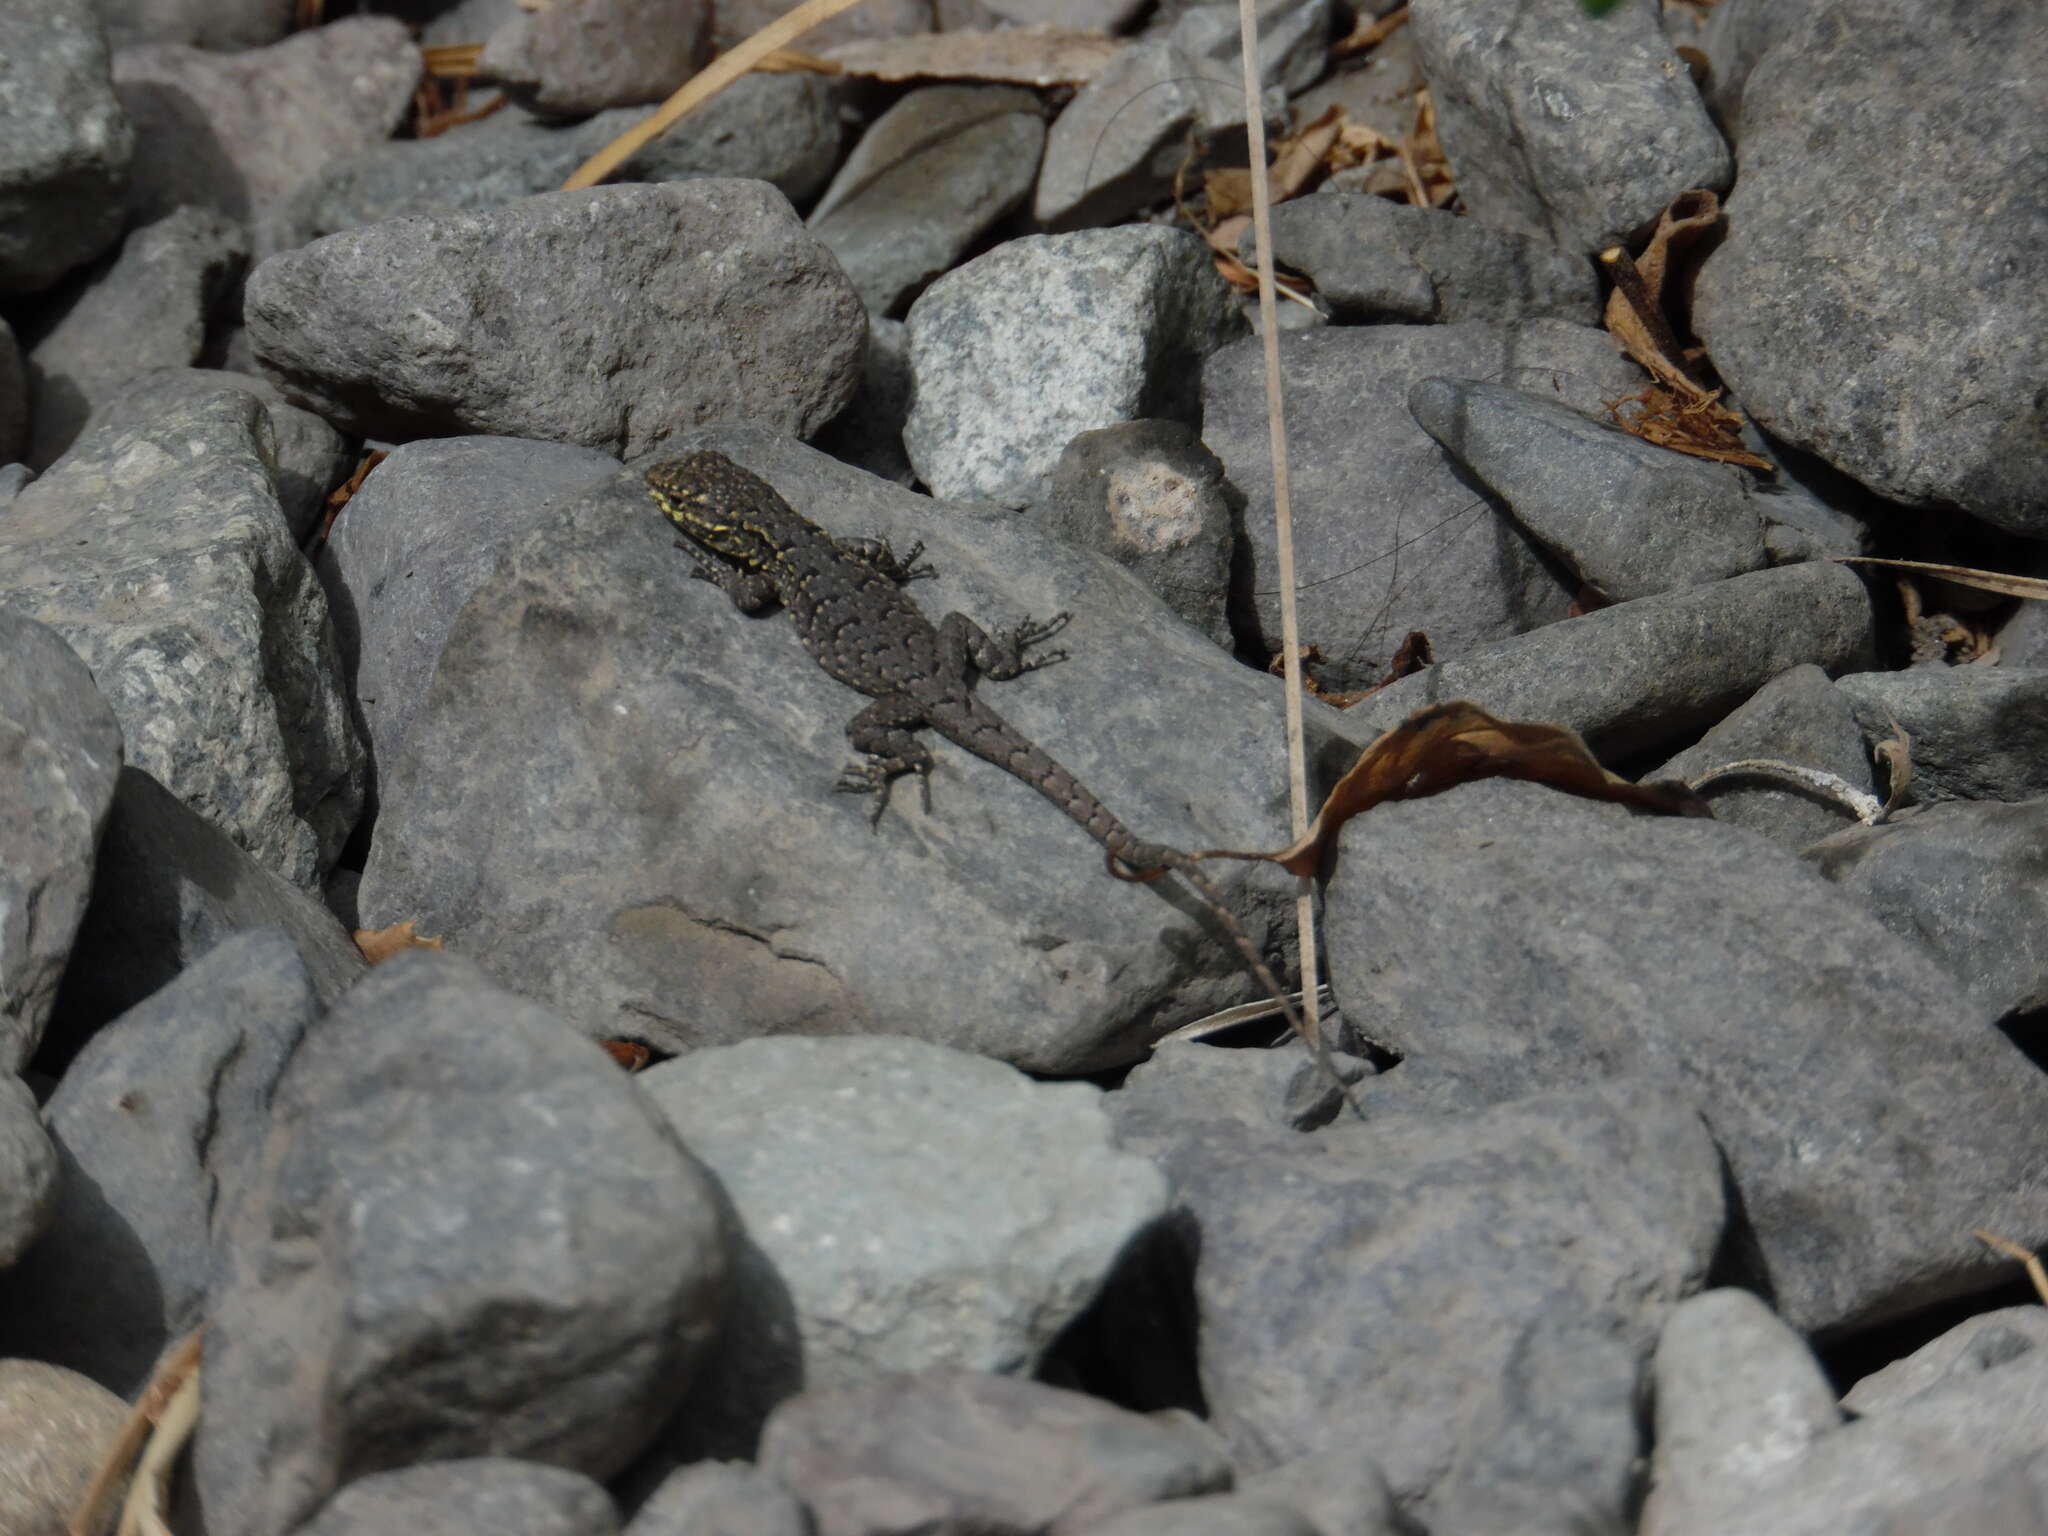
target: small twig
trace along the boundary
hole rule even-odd
[[[1285,1018],[1280,1004],[1272,998],[1255,1000],[1218,1011],[1177,1028],[1154,1043],[1153,1048],[1173,1042],[1200,1041],[1238,1025],[1269,1018]],[[1318,988],[1318,1004],[1320,1008],[1334,1008],[1334,997],[1328,984],[1323,982]],[[1286,994],[1288,1001],[1298,1006],[1304,1003],[1303,993],[1296,991]]]
[[[100,1508],[149,1436],[153,1425],[167,1412],[167,1405],[187,1378],[195,1374],[202,1355],[203,1329],[196,1329],[179,1341],[164,1357],[121,1426],[67,1525],[67,1536],[97,1536]]]
[[[2012,1241],[1978,1228],[1972,1233],[1976,1238],[1995,1249],[2022,1262],[2029,1277],[2044,1305],[2048,1305],[2048,1271],[2037,1254]]]
[[[139,1461],[115,1536],[173,1536],[167,1522],[171,1480],[176,1461],[198,1422],[200,1403],[200,1371],[196,1362],[164,1407]]]
[[[1697,792],[1709,783],[1725,777],[1744,775],[1781,779],[1833,798],[1848,808],[1861,823],[1873,825],[1884,820],[1890,806],[1828,771],[1798,764],[1768,759],[1747,759],[1720,765],[1688,780],[1688,787]]]

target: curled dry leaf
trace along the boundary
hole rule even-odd
[[[1711,817],[1711,809],[1685,785],[1674,783],[1635,784],[1603,769],[1575,731],[1545,723],[1500,721],[1467,701],[1452,701],[1425,708],[1374,740],[1333,790],[1307,832],[1290,847],[1270,853],[1206,849],[1192,858],[1234,858],[1274,862],[1300,877],[1318,873],[1344,822],[1386,800],[1424,798],[1459,784],[1500,776],[1544,783],[1576,795],[1637,805],[1666,814]]]
[[[414,920],[406,920],[379,930],[356,930],[353,934],[354,942],[368,964],[374,967],[407,949],[444,949],[443,941],[438,937],[423,937],[416,934]]]

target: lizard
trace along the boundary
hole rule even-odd
[[[933,570],[920,562],[921,542],[899,559],[883,540],[841,541],[792,507],[769,483],[718,452],[706,450],[657,464],[644,473],[655,503],[684,537],[677,543],[742,612],[756,613],[776,602],[794,620],[802,643],[825,672],[873,700],[849,721],[846,735],[860,757],[842,771],[835,789],[874,795],[869,824],[878,826],[894,779],[915,773],[929,812],[932,755],[914,733],[925,726],[1022,781],[1061,809],[1101,845],[1111,874],[1144,882],[1171,871],[1185,880],[1210,907],[1243,961],[1340,1088],[1333,1066],[1219,891],[1188,855],[1166,845],[1141,840],[1070,772],[978,697],[976,677],[1005,681],[1067,658],[1065,650],[1025,653],[1067,626],[1068,613],[990,633],[956,610],[934,625],[902,589]]]

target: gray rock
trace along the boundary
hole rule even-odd
[[[281,215],[281,246],[298,246],[323,236],[408,215],[490,211],[559,187],[585,160],[647,116],[645,108],[620,108],[571,126],[550,125],[513,109],[429,138],[379,142],[333,162],[299,188]],[[840,133],[834,88],[820,75],[794,73],[745,75],[632,157],[611,180],[619,182],[656,182],[708,176],[761,179],[772,183],[795,203],[815,194],[832,174]]]
[[[1858,1380],[1842,1398],[1842,1406],[1861,1418],[1893,1411],[1927,1392],[1942,1390],[2048,1344],[2048,1310],[2032,1305],[1997,1309],[1972,1316],[1911,1353]]]
[[[1560,403],[1497,384],[1435,376],[1418,382],[1407,395],[1414,419],[1484,487],[1497,495],[1517,524],[1610,602],[1623,602],[1755,571],[1768,563],[1752,476],[1735,466],[1702,460],[1660,447]]]
[[[2048,1483],[2048,1383],[2048,1350],[2034,1348],[2006,1362],[1920,1394],[1911,1400],[1824,1434],[1801,1456],[1743,1475],[1732,1466],[1713,1503],[1700,1502],[1696,1518],[1659,1524],[1654,1536],[1702,1536],[1737,1529],[1763,1536],[1953,1536],[2036,1531],[2040,1525],[2008,1524],[2016,1491],[2007,1478],[2023,1477],[2037,1513]]]
[[[2014,804],[1992,802],[1940,804],[1910,812],[1885,825],[1844,829],[1807,852],[1815,867],[1874,912],[1893,934],[1927,946],[1960,981],[1987,1016],[2000,1018],[2048,1013],[2048,881],[2048,797]]]
[[[1655,0],[1628,0],[1596,17],[1575,0],[1538,0],[1508,13],[1490,0],[1418,0],[1411,21],[1422,69],[1431,87],[1440,138],[1466,205],[1483,223],[1553,241],[1568,251],[1591,251],[1646,229],[1676,196],[1691,188],[1726,191],[1734,170],[1729,153],[1659,22]]]
[[[612,1502],[603,1487],[575,1471],[502,1457],[479,1457],[439,1461],[357,1477],[330,1499],[315,1516],[296,1529],[295,1536],[389,1536],[402,1531],[411,1536],[467,1536],[486,1530],[493,1536],[613,1536],[620,1530]]]
[[[1913,766],[1911,798],[1922,805],[1951,800],[2023,801],[2048,794],[2048,669],[1969,666],[1861,674],[1839,681],[1868,740],[1874,743],[1890,738],[1894,721],[1910,735]]]
[[[1328,68],[1333,9],[1328,0],[1266,0],[1257,6],[1259,17],[1258,52],[1262,90],[1296,94],[1314,84]],[[1168,37],[1208,79],[1220,74],[1236,75],[1241,85],[1242,36],[1238,8],[1221,4],[1195,4],[1180,10],[1173,16]]]
[[[247,258],[247,240],[239,225],[210,209],[182,208],[130,234],[116,260],[81,290],[29,354],[28,367],[35,408],[28,461],[41,470],[72,445],[96,407],[138,374],[160,368],[184,368],[201,361],[211,323],[218,320],[223,303],[237,291]]]
[[[574,6],[520,9],[490,34],[479,63],[483,73],[518,100],[539,112],[573,117],[612,108],[659,102],[681,86],[708,58],[712,6],[700,0],[679,6],[674,0],[586,0]]]
[[[277,1088],[269,1137],[221,1242],[220,1271],[208,1299],[205,1402],[194,1462],[208,1529],[282,1536],[354,1477],[416,1461],[518,1455],[605,1479],[628,1463],[680,1397],[722,1311],[730,1238],[714,1187],[654,1109],[608,1058],[541,1008],[498,990],[463,960],[415,950],[385,963],[310,1030]]]
[[[1887,788],[1874,773],[1870,755],[1848,699],[1819,666],[1804,664],[1780,673],[1695,742],[1643,779],[1693,781],[1715,769],[1760,759],[1820,770],[1881,801]],[[1794,852],[1855,824],[1853,810],[1834,797],[1765,772],[1751,771],[1718,778],[1698,787],[1717,819],[1755,831],[1781,847]]]
[[[367,745],[377,764],[396,760],[446,639],[463,604],[490,576],[499,558],[554,506],[618,471],[617,461],[607,454],[573,445],[487,437],[460,437],[419,442],[399,447],[368,476],[335,525],[319,562]]]
[[[550,193],[492,212],[404,218],[327,238],[264,262],[249,279],[246,308],[251,342],[262,368],[294,398],[346,430],[394,439],[483,432],[579,443],[634,457],[659,449],[676,434],[705,420],[735,418],[806,437],[844,406],[857,381],[866,316],[829,252],[802,229],[783,196],[758,181],[707,180]]]
[[[1518,1504],[1534,1531],[1552,1506],[1579,1499],[1611,1518],[1626,1504],[1637,1447],[1636,1387],[1666,1309],[1700,1284],[1723,1229],[1720,1160],[1697,1111],[1663,1085],[1618,1083],[1462,1115],[1343,1119],[1310,1137],[1214,1118],[1133,1116],[1110,1100],[1128,1143],[1161,1159],[1182,1209],[1197,1306],[1203,1395],[1239,1466],[1251,1471],[1309,1452],[1349,1449],[1378,1463],[1404,1507],[1435,1530],[1475,1529],[1455,1513],[1480,1501]]]
[[[1742,142],[1742,100],[1749,74],[1766,52],[1795,31],[1827,0],[1718,0],[1695,44],[1708,60],[1708,76],[1704,90],[1706,102],[1730,143],[1739,147]]]
[[[1409,132],[1416,118],[1415,91],[1424,84],[1416,61],[1412,32],[1402,25],[1362,59],[1346,59],[1338,72],[1296,97],[1292,104],[1298,122],[1313,122],[1334,105],[1344,107],[1348,119],[1397,140]],[[1343,171],[1324,183],[1324,190],[1342,187]],[[1374,0],[1365,10],[1381,12],[1380,0]]]
[[[1420,378],[1446,374],[1531,388],[1585,407],[1637,387],[1642,375],[1604,332],[1543,319],[1512,327],[1482,324],[1332,328],[1282,340],[1301,634],[1330,658],[1317,675],[1333,689],[1368,688],[1384,680],[1388,662],[1411,630],[1425,631],[1441,660],[1564,617],[1573,593],[1521,532],[1494,512],[1407,410],[1406,393]],[[1232,615],[1242,640],[1267,657],[1282,651],[1269,434],[1261,345],[1253,338],[1225,348],[1210,360],[1203,379],[1203,440],[1223,461],[1229,482],[1244,494],[1240,608]]]
[[[1468,321],[1507,323],[1546,316],[1586,326],[1599,324],[1598,286],[1591,263],[1548,242],[1504,231],[1444,211],[1399,205],[1381,197],[1341,191],[1291,200],[1272,209],[1275,262],[1309,276],[1336,320],[1347,322],[1454,323]],[[1257,238],[1248,228],[1241,245],[1246,263],[1256,261]]]
[[[365,963],[347,934],[316,897],[259,864],[214,825],[185,806],[150,775],[133,767],[122,769],[93,874],[92,896],[77,936],[50,1029],[70,1054],[87,1036],[138,1004],[238,932],[278,924],[289,934],[307,968],[321,1006],[328,1006],[361,975]]]
[[[842,42],[900,36],[932,31],[935,24],[933,0],[872,0],[826,20],[803,34],[800,43],[807,50],[823,50]],[[722,52],[787,13],[788,7],[782,0],[727,0],[714,6],[713,39],[715,48]]]
[[[560,507],[508,557],[458,618],[401,758],[385,767],[383,810],[360,895],[369,927],[411,916],[598,1037],[631,1034],[680,1052],[767,1034],[906,1033],[1052,1073],[1075,1074],[1136,1058],[1149,1038],[1243,996],[1248,981],[1192,896],[1105,880],[1099,846],[1024,783],[936,738],[932,812],[904,785],[874,832],[860,803],[830,790],[847,750],[844,725],[865,701],[819,669],[782,616],[746,617],[693,570],[634,472]],[[1002,518],[908,494],[766,432],[731,429],[676,444],[716,446],[771,479],[796,507],[840,535],[924,542],[938,577],[911,590],[928,617],[958,609],[993,627],[1067,608],[1070,661],[986,689],[989,703],[1061,761],[1135,829],[1180,847],[1270,845],[1285,835],[1284,784],[1276,766],[1279,684],[1247,672],[1176,620],[1126,571]],[[1292,883],[1239,867],[1218,870],[1233,907],[1262,944],[1288,911]],[[1338,716],[1316,707],[1308,720],[1314,761],[1337,741]],[[1204,700],[1205,728],[1189,731],[1182,702],[1196,688]]]
[[[30,292],[47,287],[69,270],[97,256],[120,237],[124,219],[122,200],[134,143],[133,129],[114,96],[106,38],[91,0],[12,0],[0,9],[0,118],[8,125],[0,150],[0,293]]]
[[[909,489],[917,482],[901,437],[910,412],[913,391],[907,327],[903,321],[871,318],[859,390],[852,401],[815,439],[816,446],[843,462]]]
[[[626,1528],[625,1536],[814,1536],[814,1526],[807,1509],[781,1484],[750,1465],[699,1461],[671,1473],[640,1508]]]
[[[1709,1516],[1724,1514],[1728,1490],[1756,1483],[1797,1462],[1819,1438],[1842,1424],[1832,1387],[1803,1340],[1751,1292],[1718,1288],[1687,1299],[1669,1315],[1657,1345],[1654,1367],[1655,1443],[1651,1489],[1643,1513],[1641,1536],[1711,1529]]]
[[[54,627],[89,665],[124,729],[130,762],[147,770],[272,868],[309,885],[336,859],[356,820],[362,795],[362,752],[350,722],[325,600],[284,519],[274,476],[276,428],[261,401],[239,390],[220,388],[128,423],[114,420],[80,441],[51,471],[19,494],[0,523],[0,600]]]
[[[1329,1124],[1339,1109],[1334,1088],[1318,1064],[1289,1037],[1270,1049],[1220,1046],[1191,1041],[1162,1041],[1141,1068],[1129,1076],[1111,1103],[1119,1125],[1126,1130],[1142,1122],[1150,1130],[1182,1118],[1236,1120],[1256,1127],[1310,1130]],[[1349,1084],[1372,1074],[1365,1061],[1332,1049],[1331,1059],[1339,1077]]]
[[[1809,563],[1773,569],[1614,606],[1477,650],[1392,684],[1348,713],[1359,729],[1384,731],[1432,701],[1466,698],[1502,718],[1545,721],[1576,730],[1607,759],[1665,747],[1706,728],[1783,671],[1809,662],[1835,674],[1869,662],[1873,645],[1869,593],[1846,566]]]
[[[1173,40],[1147,40],[1131,44],[1080,89],[1049,128],[1033,203],[1033,218],[1049,229],[1067,231],[1114,222],[1170,194],[1175,172],[1187,160],[1189,135],[1194,132],[1219,158],[1244,142],[1243,79],[1240,66],[1192,57]],[[1269,91],[1264,106],[1269,119],[1284,115],[1284,99]]]
[[[1047,27],[1057,30],[1095,31],[1115,34],[1126,31],[1147,9],[1142,0],[937,0],[937,28],[943,32],[973,28],[998,30],[1008,27]]]
[[[742,1454],[780,1397],[939,1366],[1022,1374],[1033,1372],[1056,1337],[1095,1296],[1122,1252],[1165,1211],[1165,1180],[1149,1162],[1114,1148],[1099,1091],[1085,1085],[1036,1083],[1000,1063],[899,1036],[862,1036],[839,1039],[770,1039],[698,1051],[644,1073],[639,1082],[717,1177],[773,1280],[743,1291],[681,1423],[689,1438],[731,1437]]]
[[[1177,422],[1141,419],[1079,434],[1067,445],[1054,472],[1049,498],[1026,512],[1028,518],[1082,548],[1096,551],[1131,570],[1183,619],[1226,649],[1232,642],[1226,611],[1234,536],[1221,462],[1203,446],[1194,429]]]
[[[1380,1089],[1437,1081],[1469,1101],[1496,1102],[1602,1075],[1648,1074],[1695,1097],[1713,1129],[1741,1202],[1749,1275],[1792,1326],[1808,1333],[1848,1330],[1995,1284],[2005,1262],[1971,1238],[1953,1212],[2024,1243],[2048,1239],[2048,1206],[2031,1129],[2048,1110],[2048,1084],[1925,951],[1901,945],[1868,912],[1801,862],[1746,831],[1705,820],[1647,816],[1525,783],[1491,781],[1379,807],[1349,828],[1333,874],[1325,902],[1332,982],[1344,1011],[1406,1060],[1395,1072],[1362,1085],[1369,1109]]]
[[[386,16],[352,16],[287,37],[271,46],[229,54],[172,44],[153,44],[125,49],[114,58],[115,94],[138,131],[128,199],[131,222],[149,222],[185,204],[217,210],[249,227],[257,256],[279,248],[268,217],[302,183],[330,162],[390,136],[408,112],[422,69],[420,52],[399,20]]]
[[[57,1205],[58,1157],[40,1120],[33,1090],[11,1072],[0,1073],[0,1295],[4,1295],[12,1277],[7,1271],[36,1244],[49,1225]]]
[[[272,1088],[319,1006],[304,964],[283,928],[269,927],[235,935],[86,1042],[59,1082],[44,1114],[64,1164],[61,1197],[50,1230],[16,1268],[0,1277],[0,1352],[33,1355],[83,1372],[125,1397],[140,1389],[167,1341],[197,1326],[206,1295],[215,1212],[227,1208],[267,1129]]]
[[[269,419],[270,472],[293,542],[303,545],[312,537],[325,513],[327,493],[346,476],[356,459],[348,443],[320,417],[287,402],[277,386],[251,374],[214,369],[167,368],[139,375],[96,409],[86,428],[87,435],[104,428],[145,429],[160,417],[183,413],[191,402],[226,389],[253,396],[262,403]]]
[[[807,1393],[783,1405],[769,1421],[759,1465],[811,1505],[819,1536],[907,1536],[916,1531],[971,1530],[993,1536],[1078,1536],[1115,1513],[1160,1499],[1188,1497],[1229,1487],[1231,1468],[1203,1439],[1094,1398],[1025,1380],[957,1371],[930,1371],[847,1388]]]
[[[1306,1516],[1320,1536],[1402,1536],[1404,1527],[1383,1474],[1372,1460],[1352,1446],[1298,1457],[1238,1480],[1236,1490],[1250,1498],[1285,1504]]]
[[[94,861],[111,809],[123,756],[122,732],[112,710],[96,691],[90,670],[53,630],[0,606],[0,760],[7,768],[0,776],[0,1075],[10,1075],[27,1065],[40,1041],[92,890]]]
[[[35,478],[34,471],[24,464],[14,463],[0,466],[0,510],[5,510],[22,489]]]
[[[1131,1509],[1085,1528],[1085,1536],[1323,1536],[1316,1526],[1287,1505],[1230,1494],[1220,1494],[1190,1499],[1178,1499]]]
[[[298,10],[295,0],[95,0],[112,46],[120,49],[146,43],[176,43],[222,52],[261,47],[281,40],[293,31]]]
[[[808,220],[809,229],[831,249],[873,315],[893,314],[1022,203],[1035,182],[1046,133],[1043,110],[1035,92],[1011,87],[940,85],[909,92],[876,119],[845,162]]]
[[[128,1405],[103,1387],[74,1372],[33,1360],[0,1359],[0,1528],[13,1536],[64,1536],[71,1515],[127,1415]],[[111,1536],[113,1522],[110,1518],[94,1536]]]
[[[2015,109],[2048,67],[2048,39],[2029,0],[1981,0],[1924,14],[1881,0],[1835,0],[1812,7],[1755,66],[1742,93],[1743,179],[1729,201],[1729,237],[1700,270],[1692,319],[1722,373],[1758,424],[1892,499],[1925,508],[1958,508],[2016,533],[2048,538],[2048,399],[2036,387],[2048,368],[2048,204],[2031,194],[2044,148],[2038,113]]]
[[[1996,640],[2001,656],[2001,664],[2010,668],[2048,670],[2048,600],[2020,601],[1997,631]],[[2014,562],[2019,573],[2048,579],[2048,548],[2034,558]]]
[[[924,291],[907,316],[916,395],[903,440],[920,476],[938,497],[1022,501],[1043,499],[1064,446],[1080,432],[1144,417],[1197,421],[1199,368],[1206,356],[1245,328],[1237,303],[1198,236],[1151,225],[1014,239],[947,274]]]
[[[29,415],[29,401],[24,363],[13,333],[4,318],[0,316],[0,466],[6,466],[19,459],[25,448]]]

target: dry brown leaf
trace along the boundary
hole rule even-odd
[[[1872,557],[1833,556],[1839,563],[1858,563],[1919,572],[1964,586],[2005,596],[2036,600],[2048,599],[2048,580],[1944,564]]]
[[[1913,764],[1911,755],[1912,739],[1895,718],[1886,714],[1893,734],[1874,748],[1874,757],[1885,765],[1887,772],[1887,794],[1879,820],[1889,816],[1900,804],[1913,777]]]
[[[1333,44],[1330,51],[1334,58],[1344,58],[1368,52],[1377,47],[1409,20],[1409,6],[1403,5],[1397,9],[1370,21],[1361,11],[1353,31]]]
[[[790,48],[781,48],[768,54],[754,64],[752,72],[767,74],[794,73],[811,73],[828,76],[836,76],[845,73],[844,65],[835,60]]]
[[[1977,1239],[2004,1254],[2021,1262],[2044,1306],[2048,1304],[2048,1271],[2036,1253],[2011,1240],[1982,1229],[1977,1229],[1972,1232]]]
[[[431,46],[421,50],[425,73],[447,79],[473,78],[477,73],[484,44],[479,43]]]
[[[622,1038],[609,1038],[599,1042],[602,1047],[623,1070],[630,1074],[641,1072],[652,1062],[653,1049],[643,1042]]]
[[[972,79],[1046,87],[1084,84],[1108,66],[1128,44],[1099,33],[1035,26],[991,31],[966,30],[850,41],[825,50],[825,55],[849,75],[891,82],[927,78]]]
[[[1191,857],[1252,859],[1277,863],[1299,877],[1317,874],[1343,823],[1383,801],[1426,797],[1459,784],[1498,776],[1544,783],[1580,796],[1640,805],[1663,813],[1712,817],[1704,801],[1681,784],[1635,784],[1603,769],[1574,731],[1548,723],[1500,721],[1468,701],[1452,701],[1425,708],[1374,740],[1332,791],[1308,831],[1293,846],[1274,852],[1206,850]]]
[[[1416,114],[1413,126],[1396,147],[1411,204],[1426,207],[1446,207],[1456,196],[1455,180],[1437,134],[1433,99],[1428,87],[1416,91]]]
[[[1651,443],[1693,456],[1740,465],[1766,474],[1776,470],[1771,461],[1749,450],[1739,439],[1742,418],[1721,402],[1719,389],[1682,396],[1657,383],[1633,395],[1604,403],[1617,426]]]
[[[417,936],[413,920],[406,920],[379,930],[356,930],[353,934],[354,942],[368,964],[375,966],[408,949],[430,949],[438,951],[444,948],[442,938]]]

